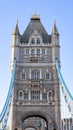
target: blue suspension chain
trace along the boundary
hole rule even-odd
[[[69,102],[68,104],[68,98],[71,99],[69,100],[73,102],[73,97],[69,91],[68,88],[65,83],[62,76],[59,65],[58,60],[57,58],[56,60],[56,67],[58,76],[60,83],[62,92],[64,96],[65,101],[67,105],[68,109],[70,113],[72,112],[71,107]],[[66,95],[65,96],[65,94],[66,94]]]
[[[14,80],[16,67],[16,59],[14,59],[14,65],[12,73],[12,76],[9,89],[8,94],[6,99],[5,104],[2,111],[0,115],[0,130],[4,130],[6,127],[9,115],[10,110],[10,106],[11,102],[13,89],[14,85]]]

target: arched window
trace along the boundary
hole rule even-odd
[[[35,44],[35,39],[33,37],[31,40],[31,44]]]
[[[19,96],[18,94],[19,98],[18,96],[19,100],[23,100],[24,97],[23,92],[21,89],[19,92]]]
[[[37,44],[40,44],[40,38],[37,38]]]
[[[38,70],[32,70],[31,73],[31,79],[38,80],[36,79],[40,79],[40,71]]]
[[[49,91],[49,102],[52,102],[53,98],[53,95],[52,91]]]

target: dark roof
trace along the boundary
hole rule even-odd
[[[46,43],[51,43],[51,35],[48,35],[48,34],[45,29],[40,20],[39,16],[36,14],[34,14],[31,18],[29,23],[23,34],[23,36],[22,34],[20,39],[21,43],[28,43],[29,41],[30,34],[35,30],[39,30],[37,31],[40,32],[41,36],[42,34],[43,42]]]

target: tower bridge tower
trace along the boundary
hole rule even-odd
[[[13,97],[12,100],[10,114],[10,121],[9,126],[10,124],[10,130],[35,130],[33,129],[40,130],[61,130],[61,126],[60,107],[60,89],[56,68],[55,61],[56,57],[60,63],[60,50],[59,39],[59,35],[55,22],[52,29],[52,32],[49,36],[41,22],[40,18],[37,14],[33,14],[31,18],[29,23],[27,27],[22,35],[20,35],[18,24],[16,22],[16,26],[12,35],[12,47],[11,52],[12,50],[11,57],[11,69],[12,71],[13,67],[14,58],[16,58],[17,62],[15,78],[14,83]]]

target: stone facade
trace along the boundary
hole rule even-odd
[[[12,44],[11,63],[11,71],[13,68],[13,62],[15,57],[17,61],[15,80],[14,83],[14,88],[12,100],[10,116],[10,130],[17,130],[28,129],[46,130],[44,129],[51,130],[61,130],[61,124],[60,126],[61,121],[60,112],[60,88],[58,79],[57,74],[55,61],[56,57],[60,63],[60,54],[59,35],[55,22],[54,24],[51,35],[48,35],[42,24],[38,15],[34,14],[31,18],[29,24],[23,34],[24,35],[20,35],[18,26],[18,22],[12,35]]]

